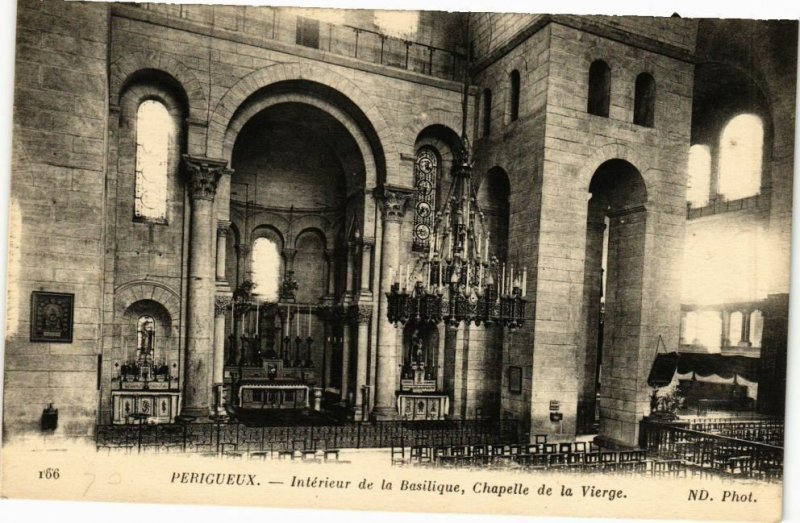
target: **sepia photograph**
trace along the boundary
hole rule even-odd
[[[798,19],[550,13],[504,12],[501,3],[474,10],[398,10],[255,5],[17,0],[14,11],[13,95],[9,95],[7,202],[0,498],[174,504],[539,517],[779,521],[783,516],[784,442],[789,336],[798,44]]]

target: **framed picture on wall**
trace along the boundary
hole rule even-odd
[[[517,366],[510,366],[508,369],[508,389],[510,393],[518,394],[522,392],[522,368]]]
[[[73,343],[73,328],[74,294],[68,293],[58,293],[38,291],[33,291],[31,297],[30,342]]]

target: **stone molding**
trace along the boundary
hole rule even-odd
[[[204,200],[213,201],[216,194],[218,182],[222,175],[231,172],[226,168],[227,161],[202,157],[198,157],[184,154],[183,157],[189,184],[191,200]]]

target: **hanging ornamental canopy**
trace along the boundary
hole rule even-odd
[[[515,329],[523,325],[525,316],[527,268],[515,271],[514,265],[508,265],[489,255],[490,236],[484,224],[484,215],[478,204],[476,191],[472,183],[472,166],[467,139],[462,137],[461,150],[453,167],[453,182],[444,201],[444,208],[436,212],[431,237],[426,249],[414,262],[397,268],[389,267],[391,287],[388,293],[388,320],[396,324],[411,321],[436,324],[443,322],[454,326],[462,323],[489,326],[495,324]]]

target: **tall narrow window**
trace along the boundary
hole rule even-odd
[[[483,92],[483,136],[488,136],[491,130],[492,106],[492,94],[491,90],[487,88]]]
[[[167,186],[169,166],[169,147],[173,137],[174,129],[173,121],[165,106],[160,102],[153,100],[146,100],[139,105],[136,121],[136,169],[134,214],[136,218],[165,222],[167,217]]]
[[[513,70],[510,75],[510,121],[516,121],[519,116],[520,90],[520,75],[517,70]]]
[[[744,114],[735,117],[728,123],[721,134],[719,160],[719,194],[730,200],[739,199],[755,195],[760,193],[764,131],[761,118],[752,114]]]
[[[695,144],[689,149],[688,170],[687,200],[693,208],[697,208],[705,206],[709,202],[709,197],[711,178],[711,155],[709,146],[705,145]]]
[[[415,207],[413,237],[412,249],[416,252],[428,252],[435,213],[436,189],[438,179],[439,167],[438,154],[430,147],[423,147],[418,150],[415,166]]]
[[[255,285],[253,291],[261,300],[274,302],[278,300],[281,266],[281,257],[278,246],[272,239],[262,237],[255,240],[252,250],[252,278]]]
[[[656,94],[654,77],[647,73],[642,73],[637,76],[635,86],[634,113],[633,124],[649,127],[654,127],[655,99]]]
[[[297,21],[296,44],[317,49],[319,48],[320,24],[318,20],[311,19],[298,16]]]
[[[597,60],[591,64],[589,72],[589,86],[587,112],[596,115],[605,117],[609,117],[610,95],[610,84],[611,72],[607,63],[601,60]]]

